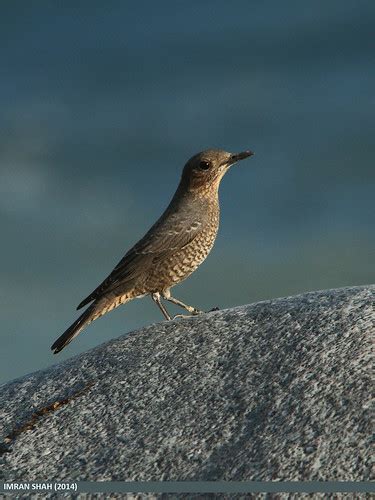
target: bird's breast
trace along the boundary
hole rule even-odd
[[[160,291],[168,288],[182,281],[195,271],[198,267],[206,258],[210,252],[214,244],[217,235],[219,224],[219,210],[214,210],[210,213],[206,213],[205,221],[202,223],[201,228],[193,238],[185,245],[180,249],[172,250],[160,260],[155,261],[149,277],[148,284],[148,288]]]

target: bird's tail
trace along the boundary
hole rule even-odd
[[[54,354],[56,354],[69,344],[83,329],[95,319],[99,316],[96,311],[97,311],[96,304],[94,303],[84,311],[82,315],[55,341],[51,348]]]

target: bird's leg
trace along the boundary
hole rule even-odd
[[[197,309],[192,306],[184,304],[184,303],[177,299],[171,296],[170,292],[169,290],[162,292],[162,297],[166,300],[183,308],[189,312],[194,315],[197,315],[203,313],[203,311]],[[190,317],[185,315],[180,314],[174,316],[173,319],[177,318],[186,317]]]
[[[161,311],[164,316],[167,320],[171,320],[172,319],[165,307],[162,303],[160,297],[160,293],[156,292],[154,293],[152,293],[151,296],[152,300],[157,304]]]

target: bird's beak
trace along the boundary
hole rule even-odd
[[[230,158],[229,159],[228,165],[231,165],[239,161],[254,155],[254,152],[248,150],[243,152],[231,154]]]

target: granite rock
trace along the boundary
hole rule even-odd
[[[357,481],[370,479],[370,443],[371,345],[374,335],[374,286],[362,286],[310,293],[233,308],[186,319],[154,324],[105,344],[46,370],[34,373],[0,387],[1,480],[11,480],[328,480]]]

